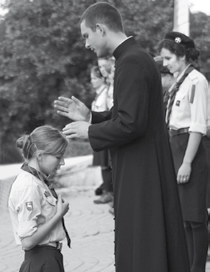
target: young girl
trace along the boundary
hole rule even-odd
[[[25,259],[21,266],[20,271],[41,272],[41,271],[60,272],[64,272],[63,261],[63,257],[61,253],[61,242],[66,236],[70,247],[70,239],[66,230],[63,217],[69,211],[69,203],[65,201],[58,196],[50,183],[50,175],[53,175],[64,163],[64,153],[68,144],[66,137],[57,129],[50,126],[40,126],[33,131],[30,135],[25,135],[17,140],[17,145],[22,151],[25,161],[18,176],[12,186],[9,198],[9,209],[15,237],[16,243],[21,246],[25,252]]]
[[[163,65],[167,67],[170,72],[177,75],[176,83],[173,89],[170,93],[169,100],[167,105],[166,120],[169,130],[172,153],[176,172],[183,217],[187,241],[191,272],[205,272],[205,267],[208,245],[207,212],[207,162],[205,150],[203,145],[202,138],[206,133],[207,107],[207,98],[208,84],[206,79],[195,67],[200,52],[195,47],[194,41],[184,34],[177,32],[170,32],[165,35],[164,39],[160,44],[160,52],[163,59]]]
[[[107,110],[108,106],[107,105],[107,95],[108,87],[105,81],[105,79],[101,73],[98,67],[99,66],[92,66],[90,72],[90,78],[92,87],[95,92],[95,98],[91,106],[92,110],[97,111],[103,111]]]
[[[95,204],[104,204],[112,201],[113,197],[112,179],[112,175],[109,160],[109,151],[107,150],[102,150],[104,151],[97,152],[93,151],[93,165],[96,166],[100,166],[103,180],[103,183],[95,191],[97,195],[102,194],[100,198],[95,200],[94,201]],[[94,90],[96,94],[94,101],[92,102],[91,109],[96,112],[101,111],[106,111],[108,108],[108,86],[105,81],[105,77],[102,74],[98,66],[92,66],[91,68],[90,75],[92,87]],[[101,189],[101,193],[100,192]]]
[[[107,108],[110,109],[113,107],[113,97],[114,79],[115,65],[115,61],[114,57],[106,57],[102,58],[98,58],[98,66],[101,73],[103,77],[104,77],[108,88],[107,93]]]

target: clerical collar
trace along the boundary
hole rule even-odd
[[[131,36],[127,38],[115,49],[114,53],[113,51],[113,56],[115,57],[116,61],[127,48],[128,47],[132,45],[136,44],[136,43],[135,39]]]

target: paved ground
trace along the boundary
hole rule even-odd
[[[114,223],[113,217],[109,212],[109,205],[105,204],[101,205],[97,205],[93,203],[93,199],[97,198],[94,194],[94,188],[101,183],[99,170],[87,168],[90,158],[88,158],[88,162],[84,165],[84,164],[71,167],[70,171],[66,171],[66,175],[62,180],[62,184],[68,184],[65,189],[60,189],[60,193],[70,202],[70,209],[68,213],[65,217],[66,227],[68,228],[72,241],[72,248],[70,249],[64,244],[62,252],[64,257],[64,263],[66,272],[114,272],[114,233],[113,235]],[[6,205],[3,205],[2,199],[5,200],[6,196],[2,197],[2,194],[5,189],[5,183],[0,179],[0,206],[1,216],[0,239],[0,272],[17,272],[23,259],[23,252],[21,248],[16,246],[14,242],[10,219]],[[207,261],[206,272],[210,272],[210,262]]]

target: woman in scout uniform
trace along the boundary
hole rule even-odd
[[[206,79],[196,68],[196,62],[199,56],[199,52],[195,47],[194,41],[190,38],[183,34],[178,32],[170,32],[165,35],[164,39],[159,46],[161,56],[163,60],[163,65],[167,67],[171,73],[176,74],[176,81],[169,95],[169,100],[167,105],[166,120],[169,129],[170,141],[175,168],[177,175],[177,179],[184,223],[188,249],[191,272],[204,272],[207,254],[208,244],[207,215],[207,166],[205,150],[202,141],[202,137],[206,134],[207,98],[208,83]]]
[[[61,253],[61,241],[66,237],[70,247],[70,239],[66,230],[63,217],[69,209],[69,204],[58,196],[52,186],[49,175],[53,175],[64,163],[63,155],[69,142],[61,132],[54,128],[49,126],[42,126],[37,128],[29,135],[25,135],[17,140],[17,145],[22,151],[25,161],[18,176],[15,180],[12,186],[9,198],[9,209],[16,243],[21,246],[25,252],[25,259],[21,266],[20,271],[41,272],[41,271],[64,272],[63,261],[63,257]]]

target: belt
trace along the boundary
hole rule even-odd
[[[61,251],[62,247],[62,243],[58,242],[48,242],[50,243],[38,245],[33,248],[29,250],[27,250],[23,248],[24,251],[27,252],[34,249],[39,247],[50,246],[54,247],[59,250]]]
[[[58,249],[59,250],[63,249],[62,248],[62,243],[60,242],[50,242],[48,243],[43,245],[43,246],[46,245],[54,247]]]
[[[189,128],[182,128],[177,130],[171,129],[169,129],[169,133],[170,137],[176,136],[179,135],[184,134],[189,132]]]

